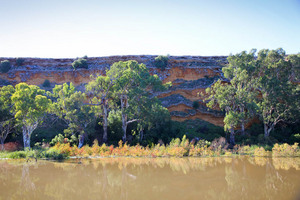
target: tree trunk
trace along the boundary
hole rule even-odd
[[[84,142],[84,134],[83,134],[81,135],[80,135],[78,148],[81,148],[83,146]]]
[[[30,134],[28,128],[23,128],[23,137],[24,149],[29,148],[30,150],[30,140],[31,132]]]
[[[230,145],[234,146],[235,145],[235,141],[234,130],[232,127],[230,130]]]
[[[126,121],[123,117],[123,113],[122,116],[122,125],[123,135],[122,139],[124,143],[126,142],[127,138],[126,137],[126,133],[127,125]]]
[[[107,118],[108,116],[107,112],[107,108],[104,104],[103,108],[104,112],[103,121],[103,143],[106,143],[108,138],[107,137],[108,120]]]
[[[244,136],[245,134],[245,125],[244,121],[242,121],[241,126],[241,131],[242,131],[241,135]]]
[[[126,137],[127,121],[127,115],[128,114],[124,113],[124,109],[128,107],[127,101],[127,97],[125,95],[121,97],[121,101],[122,117],[122,125],[123,135],[122,139],[124,143],[125,143],[127,139]]]
[[[144,130],[143,127],[140,131],[140,142],[142,142],[144,134]]]
[[[266,124],[264,124],[264,137],[267,138],[268,138],[272,129],[273,128],[268,127],[268,125]]]
[[[1,151],[4,151],[5,150],[4,145],[4,139],[1,139]]]

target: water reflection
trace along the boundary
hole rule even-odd
[[[234,158],[227,157],[211,158],[107,158],[95,160],[70,160],[66,162],[50,162],[46,161],[30,162],[0,161],[0,198],[7,199],[126,199],[293,199],[300,187],[300,158],[277,158],[249,157],[245,156]]]

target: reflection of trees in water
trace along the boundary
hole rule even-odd
[[[60,163],[49,162],[44,166],[42,161],[37,162],[38,168],[35,169],[23,163],[21,168],[18,168],[19,173],[10,173],[10,167],[1,168],[0,162],[0,180],[8,180],[1,172],[9,174],[15,174],[14,180],[22,180],[17,183],[23,187],[23,193],[19,192],[13,196],[16,198],[21,197],[29,199],[31,193],[39,191],[42,197],[49,199],[133,199],[139,196],[143,199],[171,199],[170,195],[175,198],[182,199],[192,199],[192,197],[198,197],[201,199],[228,199],[254,197],[257,199],[265,199],[279,197],[284,198],[282,191],[288,192],[292,190],[297,191],[295,182],[288,180],[295,178],[293,174],[287,172],[286,168],[281,168],[282,163],[297,169],[298,162],[294,160],[283,162],[280,158],[246,157],[239,157],[233,158],[220,157],[216,158],[108,158],[96,160],[88,160],[82,159],[79,164],[78,160],[71,160]],[[141,197],[141,193],[146,195]],[[14,188],[18,188],[17,184]]]
[[[20,187],[25,191],[35,190],[36,188],[35,183],[31,180],[30,175],[29,166],[26,162],[26,164],[24,164],[22,170],[22,174],[21,178]]]
[[[277,157],[273,157],[272,159],[274,167],[278,170],[279,169],[290,170],[288,169],[295,168],[296,170],[300,170],[300,157],[294,157],[290,158],[292,157],[283,158]]]
[[[249,156],[248,159],[249,162],[254,165],[261,166],[265,166],[267,162],[267,160],[270,158],[262,157],[253,157]]]

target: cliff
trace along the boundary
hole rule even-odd
[[[163,105],[168,108],[173,120],[182,121],[189,119],[202,119],[218,126],[223,126],[223,113],[219,111],[207,109],[201,98],[198,94],[202,92],[219,78],[221,77],[221,69],[227,62],[227,56],[210,57],[190,56],[170,56],[167,68],[163,71],[154,66],[155,55],[142,55],[140,56],[123,56],[95,57],[87,58],[88,64],[88,69],[80,69],[74,70],[71,65],[75,59],[60,59],[28,58],[23,58],[23,63],[18,67],[16,58],[0,58],[0,61],[5,60],[9,60],[12,66],[11,70],[6,73],[0,73],[0,86],[10,84],[14,85],[20,82],[24,82],[41,86],[46,79],[50,80],[52,88],[56,84],[61,84],[67,82],[72,82],[76,85],[78,89],[83,89],[85,84],[91,80],[90,75],[95,75],[99,74],[104,75],[106,71],[114,62],[131,60],[135,60],[146,65],[152,74],[157,74],[164,83],[170,81],[174,84],[169,90],[159,94],[158,96],[161,100]],[[193,109],[193,101],[199,101],[199,109]]]

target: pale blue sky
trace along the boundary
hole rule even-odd
[[[184,0],[150,0],[146,1],[138,0],[59,0],[0,0],[0,57],[50,57],[54,58],[87,56],[132,55],[150,54],[159,55],[200,55],[204,56],[225,55],[255,48],[260,49],[264,48],[275,49],[282,46],[289,54],[300,52],[300,0]]]

